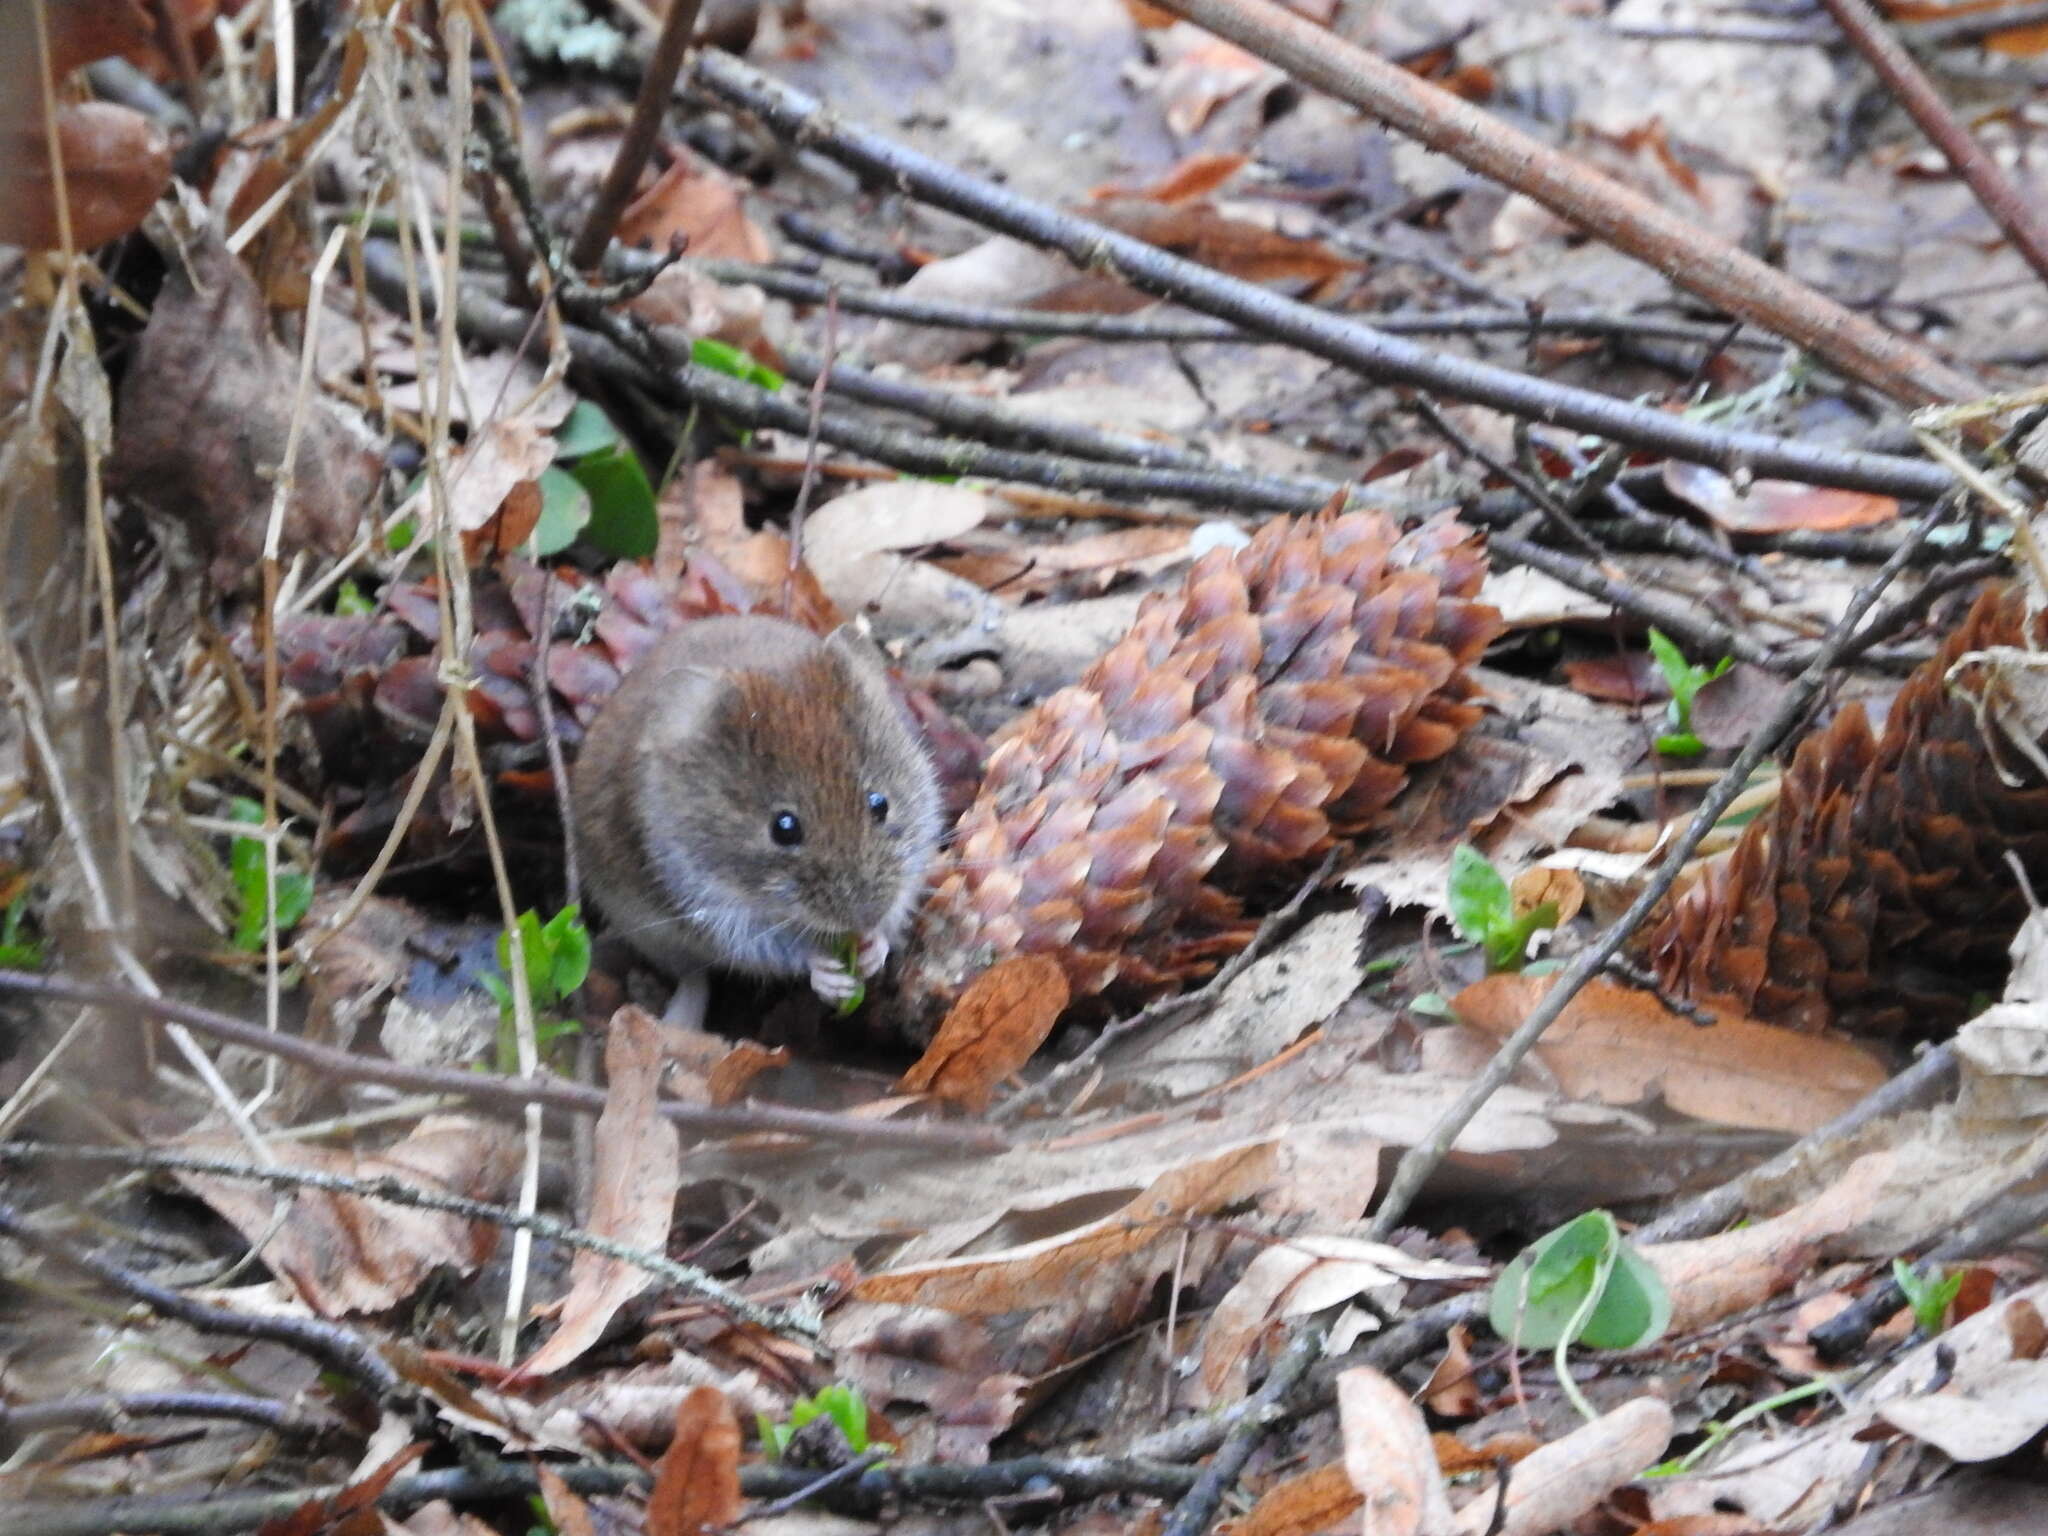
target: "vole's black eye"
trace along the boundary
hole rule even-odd
[[[784,811],[776,814],[770,821],[770,832],[772,841],[781,847],[793,847],[802,843],[804,834],[801,821],[793,812]]]
[[[885,822],[889,813],[890,803],[886,795],[878,791],[869,791],[866,796],[866,804],[872,820],[878,824]]]

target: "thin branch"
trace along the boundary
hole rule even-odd
[[[1686,830],[1666,849],[1664,859],[1625,912],[1572,960],[1525,1019],[1502,1044],[1489,1063],[1422,1141],[1405,1152],[1370,1227],[1371,1237],[1383,1240],[1402,1218],[1420,1189],[1485,1102],[1511,1077],[1532,1048],[1592,977],[1605,967],[1668,894],[1693,851],[1747,785],[1751,775],[1813,704],[1839,657],[1884,589],[1907,565],[1912,547],[1932,532],[1944,510],[1938,505],[1919,521],[1914,536],[1867,582],[1858,588],[1814,657],[1700,804]]]
[[[1927,75],[1864,0],[1822,0],[1844,34],[1963,181],[2029,266],[2044,279],[2048,279],[2048,224],[2036,213],[2032,199],[2023,193],[1964,128]]]
[[[701,1270],[622,1243],[543,1214],[410,1185],[393,1175],[368,1180],[306,1168],[261,1167],[229,1159],[150,1148],[74,1146],[19,1141],[0,1143],[0,1162],[75,1163],[185,1173],[268,1185],[281,1190],[303,1188],[459,1216],[512,1229],[628,1263],[670,1285],[717,1306],[739,1320],[773,1332],[816,1337],[818,1323],[755,1304]]]
[[[801,303],[821,304],[836,286],[844,312],[888,318],[903,324],[1031,337],[1077,337],[1100,342],[1196,342],[1270,344],[1269,339],[1228,322],[1194,317],[1079,313],[929,300],[904,292],[834,285],[830,280],[771,266],[720,259],[705,259],[687,264],[720,282],[757,286],[770,295]],[[1665,340],[1714,345],[1727,335],[1728,324],[1620,314],[1595,309],[1527,310],[1492,307],[1439,310],[1405,310],[1371,315],[1374,328],[1395,335],[1591,335],[1605,338]],[[606,256],[606,268],[636,274],[662,258],[616,245]],[[1743,336],[1731,345],[1779,352],[1784,344],[1773,337]]]
[[[1983,393],[1979,384],[1919,345],[1882,327],[1704,229],[1700,223],[1612,180],[1446,90],[1267,0],[1162,0],[1167,9],[1513,191],[1517,191],[1724,311],[1793,341],[1849,376],[1908,406],[1966,401]]]
[[[583,227],[569,253],[570,266],[578,270],[595,269],[610,242],[620,216],[633,198],[638,182],[659,135],[703,0],[672,0],[641,80],[631,119]]]
[[[694,79],[717,98],[755,115],[781,136],[906,193],[1016,238],[1059,251],[1081,266],[1285,342],[1381,382],[1406,384],[1725,469],[1748,467],[1753,473],[1924,499],[1949,490],[1951,477],[1925,461],[1839,450],[1748,431],[1726,431],[1646,406],[1430,350],[1349,317],[1334,316],[1009,191],[842,119],[816,100],[722,53],[706,52],[694,62]],[[1974,399],[1975,383],[1941,370],[1947,388],[1905,392],[1910,399]],[[1300,20],[1318,48],[1342,46],[1331,34]],[[1888,336],[1864,319],[1841,312],[1855,332]],[[1834,351],[1815,348],[1854,377],[1867,378],[1871,370],[1846,367]],[[1782,274],[1749,260],[1781,288]]]
[[[1630,1240],[1643,1245],[1676,1241],[1716,1233],[1751,1212],[1755,1198],[1798,1168],[1812,1165],[1817,1153],[1850,1139],[1876,1120],[1926,1104],[1953,1088],[1958,1068],[1952,1041],[1930,1049],[1911,1067],[1892,1078],[1841,1115],[1813,1131],[1766,1162],[1679,1205],[1633,1233]]]
[[[171,1021],[198,1034],[286,1059],[339,1081],[373,1082],[407,1091],[447,1095],[514,1109],[534,1103],[592,1117],[602,1114],[607,1101],[605,1092],[546,1075],[527,1079],[453,1069],[426,1068],[363,1057],[287,1034],[276,1034],[208,1008],[164,998],[152,998],[124,988],[0,968],[0,990],[91,1006],[124,1008],[134,1014]],[[1008,1138],[991,1127],[879,1121],[848,1115],[764,1105],[709,1108],[662,1101],[661,1114],[685,1130],[709,1134],[784,1133],[867,1143],[994,1153],[1008,1148]]]
[[[93,1395],[33,1403],[0,1404],[0,1436],[20,1436],[55,1428],[117,1430],[140,1418],[185,1418],[237,1421],[298,1439],[333,1433],[339,1425],[311,1418],[289,1404],[270,1398],[233,1393],[162,1392],[121,1395]]]
[[[1032,1456],[979,1465],[883,1465],[867,1469],[846,1486],[829,1490],[820,1502],[851,1513],[873,1514],[904,1498],[969,1503],[1043,1489],[1069,1503],[1107,1495],[1174,1497],[1194,1479],[1191,1469],[1136,1458]],[[157,1536],[227,1536],[284,1516],[310,1501],[331,1500],[346,1491],[346,1484],[259,1492],[215,1493],[202,1498],[145,1498],[14,1505],[7,1513],[7,1536],[112,1536],[118,1532],[148,1531]],[[523,1458],[416,1473],[394,1479],[377,1499],[377,1509],[399,1516],[433,1501],[467,1504],[499,1503],[532,1495],[539,1487],[531,1460]],[[561,1466],[558,1473],[572,1490],[585,1495],[615,1495],[646,1486],[650,1473],[635,1466],[609,1466],[585,1461]],[[740,1468],[741,1491],[753,1498],[782,1498],[815,1482],[813,1470],[758,1463]]]
[[[146,1305],[158,1315],[212,1334],[267,1341],[304,1355],[365,1385],[382,1399],[404,1399],[411,1390],[368,1340],[336,1324],[317,1319],[286,1316],[263,1316],[199,1302],[100,1257],[85,1253],[35,1227],[11,1204],[0,1202],[0,1234],[64,1267],[92,1277],[112,1289]]]

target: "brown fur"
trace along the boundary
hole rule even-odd
[[[871,650],[844,630],[823,640],[784,621],[750,616],[702,620],[670,634],[635,668],[592,724],[572,779],[586,886],[616,934],[677,976],[712,966],[770,974],[797,974],[850,938],[876,934],[893,941],[916,904],[938,837],[938,794],[930,761]],[[783,809],[799,816],[805,836],[793,849],[774,844],[769,823]],[[889,817],[877,826],[865,802],[871,789],[889,797]]]

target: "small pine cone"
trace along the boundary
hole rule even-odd
[[[2026,915],[2026,899],[2004,857],[2010,849],[2037,885],[2048,872],[2048,791],[2035,768],[1989,742],[1978,695],[1983,672],[1949,673],[1967,652],[2042,641],[2044,625],[2028,622],[2020,593],[1995,588],[1982,595],[1936,656],[1913,672],[1875,735],[1860,704],[1852,704],[1799,746],[1772,810],[1749,825],[1733,850],[1711,863],[1650,928],[1639,952],[1664,987],[1680,995],[1764,1021],[1809,1031],[1836,1028],[1871,1036],[1939,1034],[1963,1021],[1974,991],[1997,990],[2009,943]]]
[[[1475,601],[1487,567],[1483,547],[1467,528],[1446,516],[1405,535],[1383,514],[1360,512],[1270,523],[1242,551],[1213,551],[1195,564],[1178,591],[1148,597],[1132,629],[1080,679],[1018,719],[1000,736],[919,924],[902,993],[905,1029],[920,1036],[972,976],[1007,953],[1049,953],[1064,966],[1076,997],[1154,993],[1205,972],[1252,935],[1241,902],[1366,828],[1406,783],[1408,766],[1444,755],[1478,716],[1465,670],[1501,630],[1496,611]]]

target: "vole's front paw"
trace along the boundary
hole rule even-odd
[[[837,954],[820,954],[812,958],[809,971],[810,984],[815,994],[823,1001],[836,1007],[847,1002],[861,989],[862,982]]]
[[[859,973],[863,978],[875,975],[885,966],[890,952],[889,941],[879,933],[872,933],[862,938],[857,953],[857,962]]]

